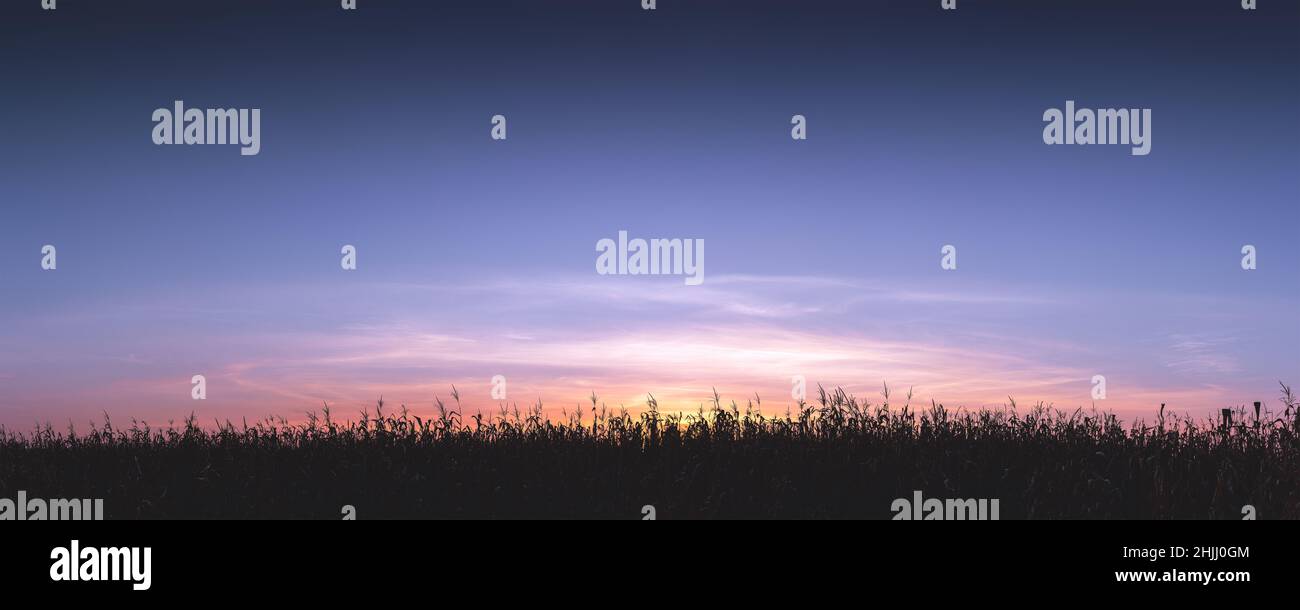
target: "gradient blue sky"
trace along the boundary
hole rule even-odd
[[[468,404],[488,409],[491,376],[507,375],[510,400],[571,408],[594,391],[610,404],[639,407],[649,391],[673,408],[693,408],[717,389],[727,399],[761,395],[774,412],[788,405],[791,375],[875,398],[882,382],[956,407],[1044,401],[1066,409],[1089,405],[1092,375],[1108,377],[1106,408],[1146,417],[1162,403],[1193,413],[1275,397],[1278,380],[1300,380],[1296,195],[1300,157],[1300,3],[1276,1],[1244,13],[1235,1],[966,1],[946,15],[935,2],[663,2],[651,13],[636,2],[366,2],[351,15],[332,2],[61,2],[56,15],[9,0],[1,4],[0,172],[0,423],[22,429],[37,421],[85,423],[106,411],[119,418],[298,416],[326,401],[347,414],[384,398],[422,411],[456,384]],[[1081,106],[1153,108],[1153,152],[1138,158],[1119,146],[1049,147],[1042,143],[1042,112],[1071,98]],[[262,108],[262,153],[244,158],[230,146],[153,146],[150,114],[178,98],[191,106]],[[638,237],[705,238],[706,282],[595,275],[595,244],[623,229]],[[509,140],[488,139],[493,114],[509,117]],[[942,245],[959,247],[959,270],[939,270]],[[343,243],[360,250],[357,272],[339,270]],[[792,114],[808,116],[809,140],[789,139]],[[189,400],[193,374],[208,376],[208,401]],[[59,270],[39,269],[43,244],[58,246]],[[1242,244],[1259,248],[1259,269],[1240,270]]]

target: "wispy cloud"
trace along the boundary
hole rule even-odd
[[[1150,412],[1161,401],[1205,409],[1242,393],[1236,361],[1224,350],[1232,340],[1220,335],[1172,334],[1139,350],[1120,350],[1053,327],[1068,302],[1042,299],[999,288],[944,292],[914,287],[886,288],[834,277],[718,275],[697,288],[633,278],[553,277],[508,278],[451,284],[361,283],[349,286],[277,286],[240,292],[238,307],[208,302],[190,311],[183,296],[158,299],[156,312],[149,299],[98,308],[98,316],[38,322],[13,336],[32,373],[22,386],[9,382],[5,398],[24,417],[57,410],[181,416],[195,409],[221,417],[278,413],[290,417],[325,403],[358,409],[379,397],[425,409],[455,384],[475,408],[491,408],[490,378],[506,375],[510,400],[572,406],[594,392],[612,404],[640,407],[650,392],[667,408],[689,409],[707,400],[714,388],[736,399],[759,394],[768,405],[789,405],[791,376],[869,396],[878,393],[884,381],[902,392],[913,389],[917,401],[972,407],[1043,401],[1065,408],[1090,405],[1090,377],[1102,371],[1109,376],[1109,400],[1096,406],[1131,413]],[[189,376],[197,372],[208,376],[209,399],[201,404],[188,400]],[[54,329],[82,339],[81,349],[38,342]],[[1174,378],[1141,368],[1146,353]],[[116,328],[149,328],[150,333],[122,334]],[[30,369],[31,355],[39,356],[44,367]]]
[[[1226,348],[1237,342],[1233,337],[1221,334],[1202,334],[1193,335],[1174,335],[1170,337],[1168,347],[1170,356],[1165,365],[1180,373],[1192,375],[1208,374],[1213,375],[1237,373],[1242,369],[1235,357],[1226,352]]]

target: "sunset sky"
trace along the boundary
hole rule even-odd
[[[1300,248],[1297,243],[1300,142],[1300,3],[1266,3],[1252,16],[1225,2],[983,2],[941,15],[935,2],[667,2],[646,13],[634,2],[568,2],[562,11],[537,2],[367,3],[353,15],[328,2],[67,3],[51,16],[13,2],[1,6],[0,107],[0,424],[22,430],[37,422],[86,424],[108,412],[116,421],[301,416],[325,403],[346,417],[379,399],[426,412],[455,385],[470,409],[494,410],[490,379],[504,374],[510,402],[572,409],[594,392],[608,405],[641,408],[649,392],[667,409],[693,410],[716,390],[727,400],[762,396],[765,411],[784,412],[794,375],[878,401],[882,383],[920,403],[975,407],[1046,402],[1067,410],[1091,406],[1092,376],[1105,375],[1108,397],[1096,406],[1149,419],[1162,403],[1197,416],[1257,400],[1276,407],[1277,381],[1300,382]],[[154,146],[150,114],[176,100],[195,107],[262,108],[261,153],[244,158],[234,146]],[[1089,107],[1152,108],[1152,154],[1132,157],[1126,146],[1044,146],[1042,113],[1067,101]],[[687,287],[680,277],[597,276],[595,243],[623,231],[641,238],[697,238],[707,242],[704,285]],[[508,141],[488,138],[494,114],[509,118]],[[940,270],[940,247],[958,247],[958,270]],[[339,269],[342,245],[358,247],[358,270]],[[808,117],[808,141],[789,138],[794,113]],[[208,400],[190,400],[190,378],[207,376]],[[1258,248],[1259,269],[1240,269],[1242,245]],[[58,270],[39,268],[44,244],[58,247]]]

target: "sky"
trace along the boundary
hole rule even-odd
[[[0,1],[0,284],[0,424],[13,429],[137,418],[158,424],[196,414],[201,422],[277,415],[294,420],[325,403],[345,417],[383,400],[424,413],[456,387],[468,411],[497,409],[491,378],[505,376],[507,402],[571,411],[595,393],[608,407],[642,408],[649,393],[666,409],[693,411],[716,391],[727,401],[761,397],[764,412],[785,412],[795,376],[879,403],[886,382],[895,396],[971,409],[1015,403],[1109,409],[1128,419],[1153,418],[1161,403],[1194,416],[1259,400],[1277,409],[1278,382],[1300,382],[1300,252],[1296,238],[1300,151],[1300,1],[1264,1],[1251,13],[1234,1],[961,1],[954,12],[927,1],[660,1],[652,12],[635,0],[419,2],[361,0],[355,12],[330,1],[64,1],[44,12],[36,0]],[[243,157],[236,146],[155,146],[151,114],[179,100],[198,108],[259,108],[261,152]],[[1042,139],[1045,109],[1078,107],[1152,109],[1152,152],[1135,157],[1126,146],[1047,146]],[[680,276],[598,275],[596,244],[621,232],[640,238],[700,239],[707,243],[703,284],[689,287]],[[357,269],[339,266],[344,244],[357,247]],[[790,138],[795,114],[807,117],[807,140]],[[57,269],[42,270],[42,246],[57,247]],[[1243,271],[1241,248],[1255,245],[1258,268]],[[957,269],[940,268],[944,245],[957,247]],[[206,377],[206,400],[192,400],[192,376]],[[508,120],[507,139],[492,139],[492,116]],[[1092,397],[1097,374],[1106,377],[1105,399]]]

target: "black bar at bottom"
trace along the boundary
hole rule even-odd
[[[987,587],[1026,587],[1056,591],[1070,599],[1251,594],[1269,590],[1285,592],[1296,578],[1295,525],[1290,522],[1081,522],[959,522],[701,523],[515,522],[503,523],[392,521],[351,522],[107,521],[1,523],[0,579],[6,592],[34,594],[39,599],[88,596],[140,601],[199,595],[205,600],[245,601],[252,586],[259,598],[303,601],[358,593],[374,586],[373,595],[397,594],[409,587],[467,586],[469,578],[495,576],[521,587],[520,577],[554,581],[712,578],[734,569],[734,576],[777,575],[771,586],[797,586],[812,579],[861,580],[860,586],[917,587],[929,594],[961,595]],[[117,580],[84,581],[97,570],[85,565],[93,558],[108,579],[114,562],[121,562]],[[148,547],[148,589],[142,577],[144,548]],[[495,586],[491,578],[475,586]]]

